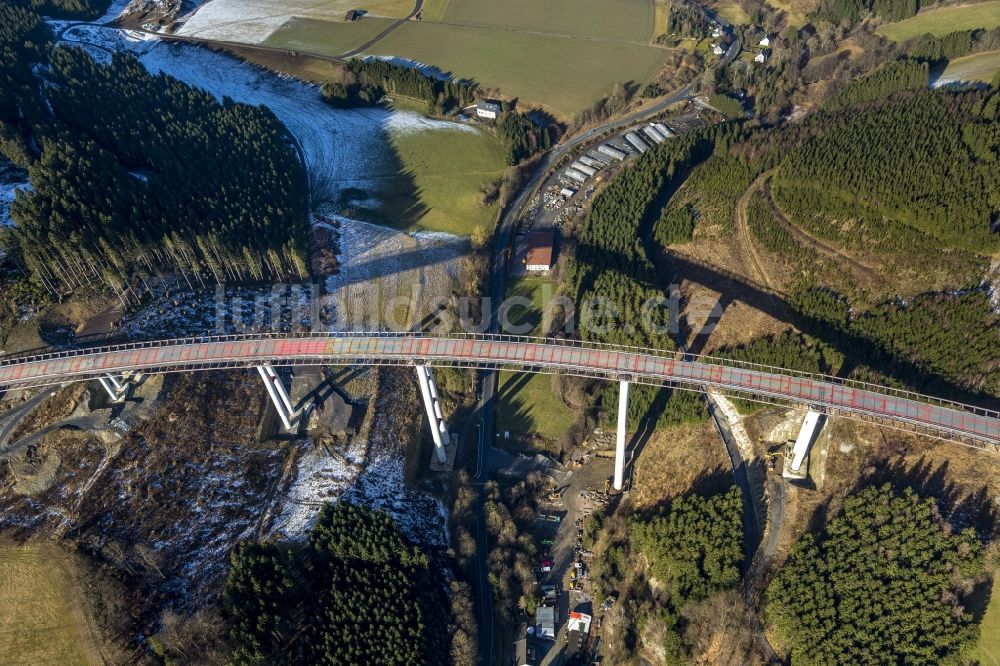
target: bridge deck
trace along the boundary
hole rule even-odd
[[[53,384],[130,371],[164,372],[250,366],[267,362],[276,365],[331,364],[408,364],[419,360],[435,364],[480,367],[508,367],[531,371],[556,371],[615,379],[625,378],[642,383],[675,385],[684,388],[716,388],[764,399],[799,403],[825,412],[877,419],[924,429],[931,434],[1000,447],[1000,413],[904,391],[816,375],[704,357],[684,357],[668,353],[552,339],[545,340],[504,335],[458,335],[447,337],[409,333],[347,333],[315,335],[276,335],[254,334],[124,344],[0,359],[0,389]]]

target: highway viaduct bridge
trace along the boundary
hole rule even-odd
[[[415,366],[438,457],[443,461],[448,436],[431,370],[433,365],[567,374],[619,381],[620,390],[615,472],[615,486],[621,488],[624,464],[625,424],[629,384],[633,383],[693,390],[714,390],[768,403],[800,405],[816,412],[879,423],[977,447],[1000,450],[1000,412],[990,410],[887,387],[718,358],[559,339],[532,338],[502,334],[457,334],[441,335],[401,332],[349,332],[289,334],[260,333],[123,343],[68,350],[0,357],[0,390],[98,379],[114,399],[122,398],[131,378],[148,373],[180,372],[229,368],[256,368],[285,426],[290,429],[298,416],[272,367],[302,365],[406,365]]]

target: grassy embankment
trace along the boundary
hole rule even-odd
[[[733,3],[720,5],[715,8],[715,12],[724,20],[734,25],[740,26],[751,24],[751,18],[739,4]]]
[[[779,10],[785,12],[785,19],[790,26],[800,27],[804,25],[808,22],[808,15],[819,5],[818,0],[767,0],[765,3]]]
[[[1000,50],[973,54],[951,60],[940,77],[946,81],[974,81],[989,82],[1000,69]]]
[[[568,429],[574,420],[574,414],[552,389],[551,375],[508,372],[501,372],[498,391],[497,428],[499,432],[509,431],[513,439],[523,440],[535,433],[548,441],[554,441]],[[531,300],[533,306],[529,308],[512,308],[509,318],[511,323],[518,325],[526,324],[533,327],[528,336],[541,334],[546,287],[554,295],[557,285],[552,279],[525,277],[517,281],[508,291],[508,297],[520,296]]]
[[[889,39],[899,42],[927,33],[937,36],[942,36],[952,32],[982,28],[989,29],[1000,26],[1000,0],[991,0],[979,3],[944,7],[923,12],[902,21],[885,24],[877,29],[878,33]]]
[[[99,663],[100,659],[89,632],[83,612],[74,598],[75,586],[67,572],[63,554],[54,546],[0,546],[0,662],[6,666],[35,666],[42,664],[74,665]]]
[[[500,178],[505,168],[503,150],[494,137],[482,131],[470,132],[463,129],[447,130],[434,129],[413,131],[392,135],[392,145],[401,164],[401,175],[389,178],[377,196],[383,203],[379,221],[390,223],[405,219],[407,229],[423,229],[469,235],[476,226],[492,227],[496,214],[496,204],[482,205],[482,187]]]

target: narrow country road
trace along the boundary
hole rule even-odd
[[[495,332],[499,322],[499,306],[506,292],[506,279],[511,256],[514,232],[528,202],[546,177],[549,170],[574,149],[603,135],[658,115],[677,102],[690,98],[695,84],[688,84],[656,103],[627,116],[597,125],[552,148],[536,168],[534,173],[500,219],[494,236],[490,275],[490,309],[489,332]],[[494,637],[492,597],[488,579],[488,538],[484,511],[485,489],[479,485],[477,539],[478,585],[477,606],[480,630],[480,666],[492,666],[494,662]],[[482,374],[482,391],[479,403],[479,428],[476,483],[486,482],[490,467],[488,459],[493,437],[493,411],[499,376],[498,371],[487,371]],[[716,67],[727,67],[741,52],[741,43],[738,37],[732,42]],[[720,18],[714,17],[731,33],[732,26]]]

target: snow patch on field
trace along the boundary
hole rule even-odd
[[[282,512],[276,521],[273,533],[280,533],[291,538],[304,538],[310,530],[323,503],[337,500],[356,478],[361,470],[364,456],[363,447],[355,440],[344,455],[337,454],[331,455],[326,451],[311,444],[297,463],[295,479],[285,494]]]
[[[461,275],[461,259],[469,247],[466,240],[449,234],[438,232],[405,233],[377,225],[351,220],[342,220],[339,244],[344,255],[341,273],[326,278],[326,309],[340,330],[407,329],[434,309],[435,304],[448,299]],[[394,302],[402,306],[393,307]]]
[[[256,44],[263,42],[288,21],[296,17],[338,21],[343,21],[346,11],[353,7],[349,4],[332,0],[317,3],[313,0],[283,0],[279,2],[272,0],[212,0],[199,8],[186,22],[177,34],[204,39],[209,39]]]
[[[437,130],[442,131],[463,131],[475,134],[480,131],[471,125],[433,119],[411,113],[393,113],[386,125],[386,129],[393,135],[403,135],[417,132]]]

